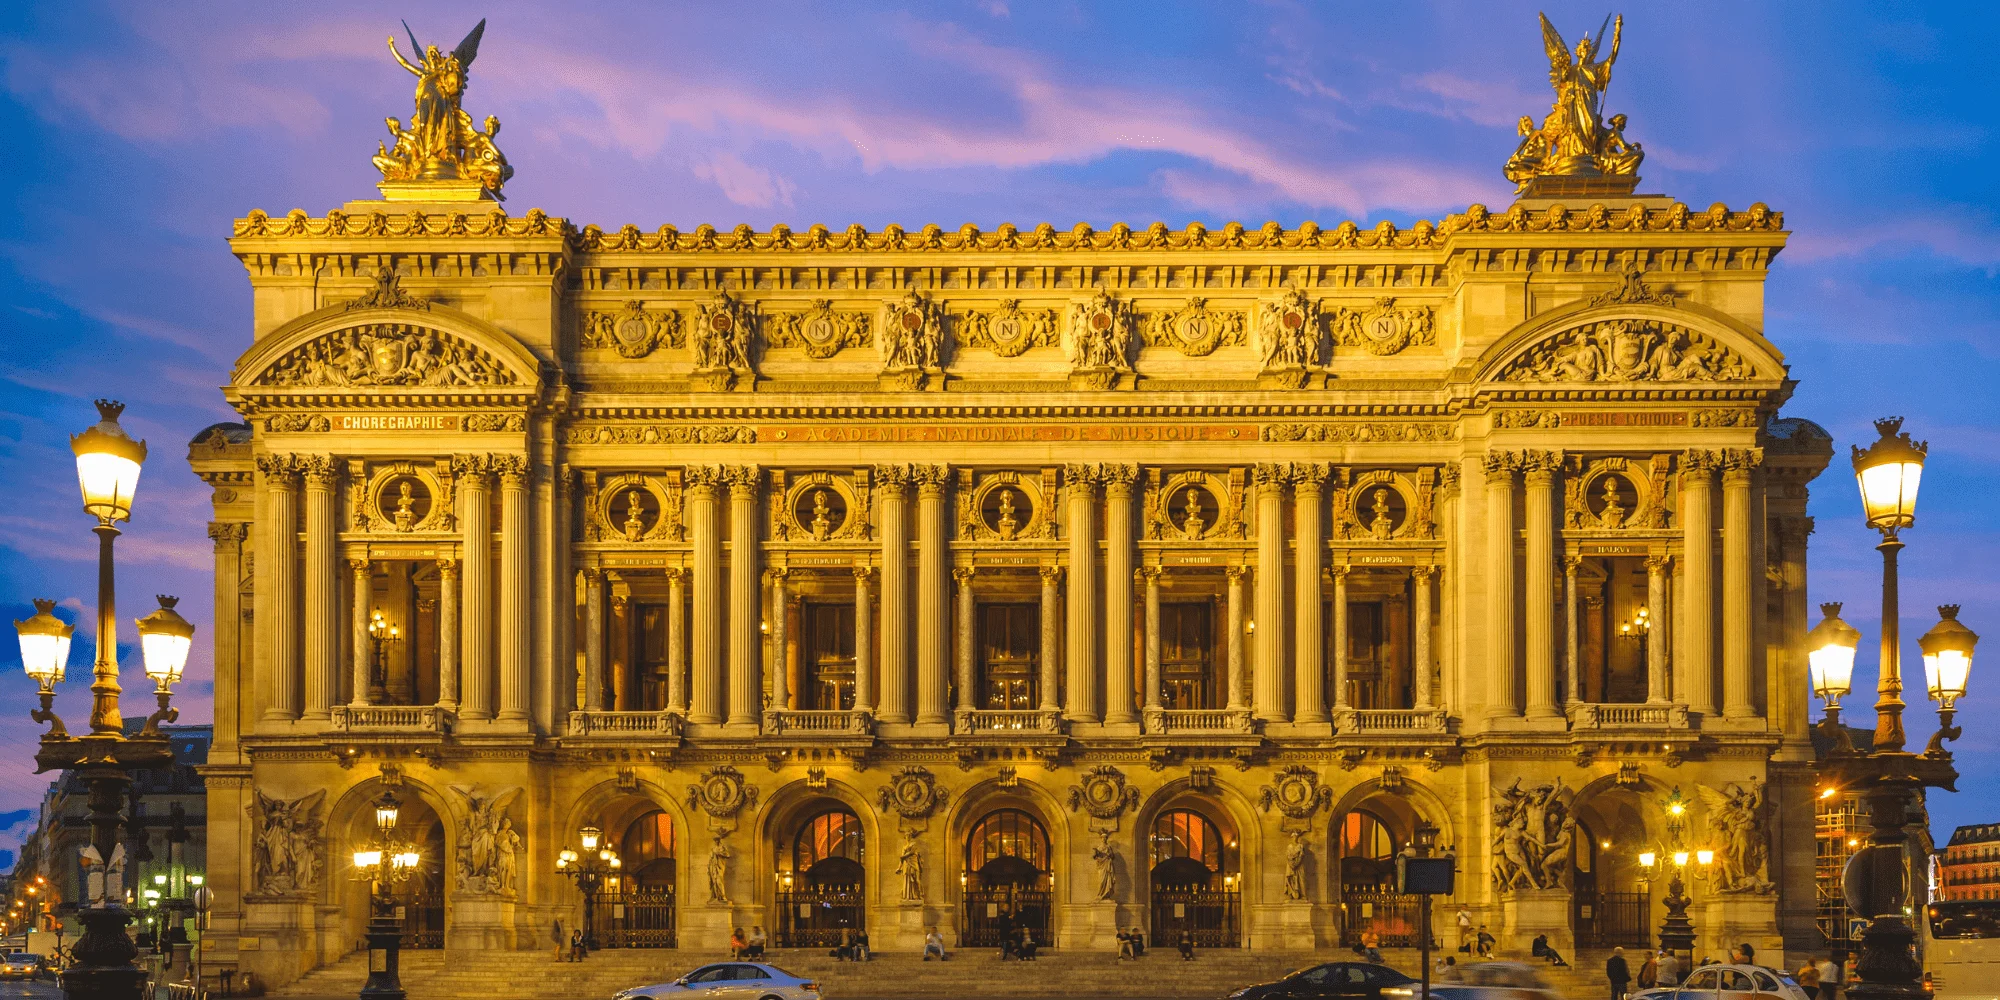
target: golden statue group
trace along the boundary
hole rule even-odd
[[[500,125],[496,117],[488,115],[483,130],[474,128],[471,117],[460,107],[469,69],[476,56],[485,25],[483,18],[451,53],[442,53],[437,45],[420,46],[411,31],[413,54],[420,54],[421,64],[414,65],[402,56],[392,35],[387,42],[398,63],[418,78],[414,112],[407,128],[394,116],[385,120],[396,145],[379,144],[374,161],[386,182],[475,181],[483,191],[498,199],[503,184],[514,172],[494,143]]]
[[[1557,95],[1551,110],[1538,127],[1529,115],[1519,120],[1520,145],[1505,166],[1505,175],[1525,191],[1536,177],[1616,178],[1627,193],[1637,180],[1637,169],[1644,155],[1639,145],[1624,139],[1625,115],[1602,118],[1602,98],[1609,85],[1622,36],[1622,16],[1607,19],[1611,48],[1603,52],[1604,26],[1595,39],[1585,34],[1571,50],[1544,13],[1540,20],[1546,52],[1550,60],[1550,82]]]

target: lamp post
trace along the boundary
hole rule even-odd
[[[605,880],[618,874],[623,861],[614,850],[602,845],[602,831],[594,825],[586,825],[578,831],[582,852],[565,847],[558,854],[556,864],[557,873],[573,880],[584,897],[584,943],[587,951],[598,950],[595,922],[595,899]]]
[[[1667,867],[1669,878],[1664,905],[1667,911],[1659,933],[1661,946],[1673,954],[1686,954],[1689,964],[1682,969],[1683,975],[1692,970],[1693,949],[1696,935],[1687,911],[1692,902],[1687,890],[1688,865],[1692,861],[1697,867],[1692,874],[1695,879],[1704,879],[1715,855],[1708,849],[1690,850],[1685,841],[1686,816],[1689,804],[1677,786],[1661,804],[1665,815],[1664,834],[1655,849],[1641,852],[1638,859],[1646,879],[1650,881],[1654,867]]]
[[[123,404],[97,400],[100,422],[72,438],[84,508],[96,518],[99,543],[96,648],[89,733],[72,737],[52,710],[55,687],[64,677],[72,628],[53,617],[53,602],[36,600],[37,614],[17,623],[25,672],[38,683],[41,706],[30,713],[35,721],[49,724],[36,753],[37,771],[73,769],[88,791],[90,844],[98,859],[77,913],[86,930],[72,952],[75,963],[60,975],[61,988],[71,999],[138,1000],[143,989],[144,971],[132,964],[137,952],[124,930],[133,918],[123,901],[123,861],[119,854],[120,809],[131,781],[129,772],[171,765],[172,747],[157,727],[178,717],[170,702],[171,688],[181,677],[195,628],[173,610],[176,599],[162,595],[159,609],[136,622],[146,674],[155,681],[158,706],[138,733],[127,737],[121,713],[113,559],[116,522],[129,520],[146,445],[128,436],[118,423]]]
[[[1824,727],[1833,746],[1821,767],[1836,786],[1867,798],[1871,829],[1867,845],[1851,856],[1842,875],[1846,906],[1870,921],[1862,934],[1857,972],[1861,982],[1846,991],[1855,1000],[1918,1000],[1926,996],[1912,945],[1915,935],[1904,916],[1910,878],[1905,854],[1907,813],[1914,798],[1924,787],[1954,790],[1957,773],[1943,743],[1960,735],[1953,723],[1955,700],[1965,692],[1976,635],[1956,621],[1957,606],[1940,607],[1941,621],[1922,640],[1929,696],[1939,702],[1940,728],[1921,755],[1905,751],[1897,583],[1898,531],[1914,525],[1914,508],[1927,446],[1900,431],[1900,417],[1875,421],[1880,438],[1867,449],[1853,448],[1853,460],[1868,526],[1881,532],[1883,557],[1882,636],[1875,735],[1870,748],[1855,749],[1839,722],[1838,700],[1851,689],[1851,670],[1861,633],[1838,618],[1839,604],[1823,605],[1824,620],[1808,635],[1811,686],[1827,705]]]
[[[353,853],[353,878],[369,883],[370,918],[366,932],[369,956],[369,976],[358,994],[364,1000],[404,1000],[406,995],[399,978],[399,956],[402,927],[394,911],[393,889],[414,876],[421,859],[415,847],[395,840],[394,833],[399,817],[399,803],[392,791],[385,791],[375,804],[376,836],[371,845]]]

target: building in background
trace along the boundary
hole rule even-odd
[[[1944,849],[1937,853],[1938,899],[1947,901],[2000,899],[2000,822],[1957,826]]]

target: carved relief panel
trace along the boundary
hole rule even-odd
[[[627,301],[617,312],[589,311],[584,314],[579,341],[582,348],[611,348],[624,358],[643,358],[661,346],[679,348],[685,345],[685,334],[680,314],[671,308],[647,309],[642,301]]]
[[[1572,454],[1566,462],[1564,486],[1564,526],[1571,530],[1630,531],[1665,530],[1672,527],[1667,484],[1672,460],[1670,455],[1656,455],[1648,459],[1614,456],[1588,460]]]
[[[1441,497],[1437,468],[1423,467],[1412,471],[1336,469],[1331,492],[1333,534],[1336,539],[1384,541],[1427,541],[1438,537],[1434,512]]]
[[[1206,298],[1190,297],[1182,308],[1148,316],[1144,325],[1145,345],[1153,347],[1172,347],[1188,357],[1207,356],[1220,347],[1240,345],[1246,341],[1246,317],[1242,311],[1213,309]]]
[[[1246,538],[1247,529],[1243,519],[1245,470],[1239,468],[1222,471],[1185,471],[1168,474],[1157,468],[1146,470],[1147,483],[1144,498],[1143,537],[1149,540],[1196,542],[1236,541]]]
[[[866,346],[870,339],[870,316],[862,312],[835,311],[830,300],[821,299],[812,301],[810,309],[798,312],[774,312],[767,316],[766,338],[771,347],[800,347],[808,357],[821,360],[831,358],[845,348]]]
[[[773,540],[817,542],[866,541],[872,538],[870,497],[871,493],[871,470],[861,467],[846,475],[823,471],[797,473],[775,470],[771,472],[769,532]]]
[[[446,463],[405,461],[369,464],[355,459],[349,463],[350,499],[350,522],[354,530],[373,532],[448,532],[456,529],[449,467]]]
[[[683,541],[685,534],[680,473],[672,470],[659,473],[606,473],[592,469],[584,471],[582,488],[584,537],[586,541],[622,540],[630,543]]]
[[[1376,298],[1371,306],[1340,305],[1330,315],[1334,339],[1340,347],[1357,347],[1377,356],[1394,355],[1411,346],[1430,346],[1436,343],[1433,312],[1431,306],[1399,306],[1396,297]]]
[[[1058,320],[1056,310],[1044,308],[1022,308],[1020,300],[1008,299],[1000,302],[998,308],[990,312],[970,312],[953,318],[960,344],[989,349],[1001,357],[1017,357],[1031,348],[1056,346],[1058,342]]]
[[[1056,470],[1052,468],[1035,474],[1009,470],[980,474],[968,469],[958,469],[958,521],[960,537],[977,540],[1008,542],[1056,539],[1057,535],[1053,508],[1056,498]]]

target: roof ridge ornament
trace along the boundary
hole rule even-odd
[[[386,200],[438,202],[505,200],[500,188],[514,173],[494,142],[500,125],[496,116],[486,116],[483,129],[477,129],[461,106],[470,66],[475,59],[486,23],[483,18],[450,53],[442,53],[437,45],[421,46],[409,32],[417,65],[404,58],[391,35],[387,42],[396,61],[418,79],[413,115],[407,127],[395,117],[385,119],[395,147],[380,143],[373,162],[384,178],[378,186]]]
[[[1650,286],[1645,282],[1643,269],[1635,264],[1622,273],[1620,284],[1591,298],[1588,303],[1589,307],[1617,304],[1655,304],[1672,307],[1677,304],[1678,296],[1662,286]]]
[[[375,287],[368,292],[346,303],[345,311],[373,308],[397,308],[419,310],[430,310],[431,304],[429,300],[411,295],[400,287],[400,274],[391,267],[385,265],[377,271]]]
[[[1520,144],[1503,169],[1504,176],[1517,183],[1519,193],[1531,197],[1576,196],[1618,196],[1631,194],[1639,179],[1636,171],[1644,155],[1639,144],[1624,139],[1624,114],[1602,117],[1602,103],[1622,41],[1622,15],[1610,18],[1595,38],[1585,34],[1572,50],[1544,13],[1540,19],[1545,50],[1550,62],[1550,83],[1556,94],[1550,113],[1537,125],[1530,115],[1519,119]],[[1609,28],[1610,51],[1604,52],[1604,36]]]

